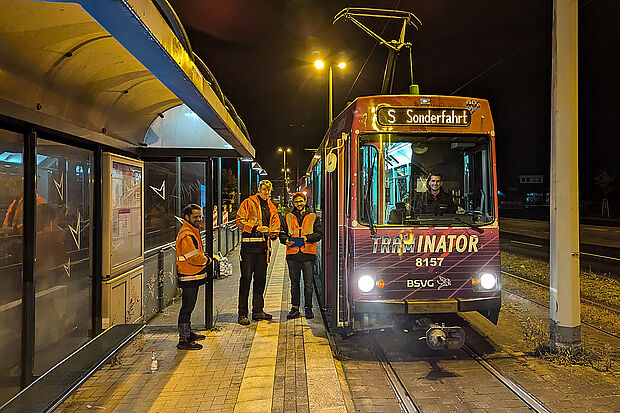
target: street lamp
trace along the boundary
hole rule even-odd
[[[333,65],[329,63],[329,70],[328,93],[328,115],[329,125],[331,125],[333,118]],[[325,66],[325,62],[319,59],[314,62],[315,69],[322,70]],[[336,67],[342,70],[346,68],[346,62],[341,61],[337,63]]]
[[[288,191],[287,184],[287,174],[289,171],[286,166],[286,154],[291,152],[291,148],[287,148],[279,147],[277,152],[282,152],[283,156],[283,165],[282,172],[284,172],[284,192],[285,198],[286,200],[286,195]]]

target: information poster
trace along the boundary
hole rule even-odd
[[[132,260],[141,256],[142,250],[142,186],[143,172],[142,167],[114,161],[112,165],[111,177],[112,193],[112,267]]]

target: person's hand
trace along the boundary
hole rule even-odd
[[[258,226],[256,230],[261,233],[268,233],[269,231],[269,227],[265,226]]]
[[[305,244],[307,241],[307,237],[306,236],[302,236],[302,237],[304,241]]]
[[[293,241],[288,240],[286,243],[287,247],[291,247],[294,243]]]

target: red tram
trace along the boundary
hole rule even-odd
[[[309,193],[309,203],[323,220],[325,234],[319,254],[318,275],[315,279],[321,304],[330,313],[331,325],[347,334],[357,331],[394,326],[404,322],[414,322],[425,326],[427,342],[432,348],[457,348],[464,343],[464,335],[461,327],[447,327],[431,321],[439,314],[477,311],[496,324],[501,306],[500,283],[500,261],[494,127],[488,101],[463,97],[424,95],[385,95],[358,97],[334,120],[308,168],[300,187]],[[437,192],[438,185],[443,203],[428,195]]]

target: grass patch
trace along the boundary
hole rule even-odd
[[[620,281],[605,274],[599,274],[589,271],[581,271],[580,278],[580,297],[598,302],[613,308],[620,309]],[[502,251],[501,254],[501,260],[502,270],[518,275],[522,277],[549,286],[549,264],[547,261],[530,258]]]
[[[591,367],[598,371],[616,373],[617,367],[613,360],[613,352],[611,346],[607,345],[594,349],[588,349],[579,346],[556,349],[552,349],[549,344],[549,326],[541,320],[528,317],[522,325],[523,334],[525,339],[526,345],[532,355],[559,365],[578,365]]]

